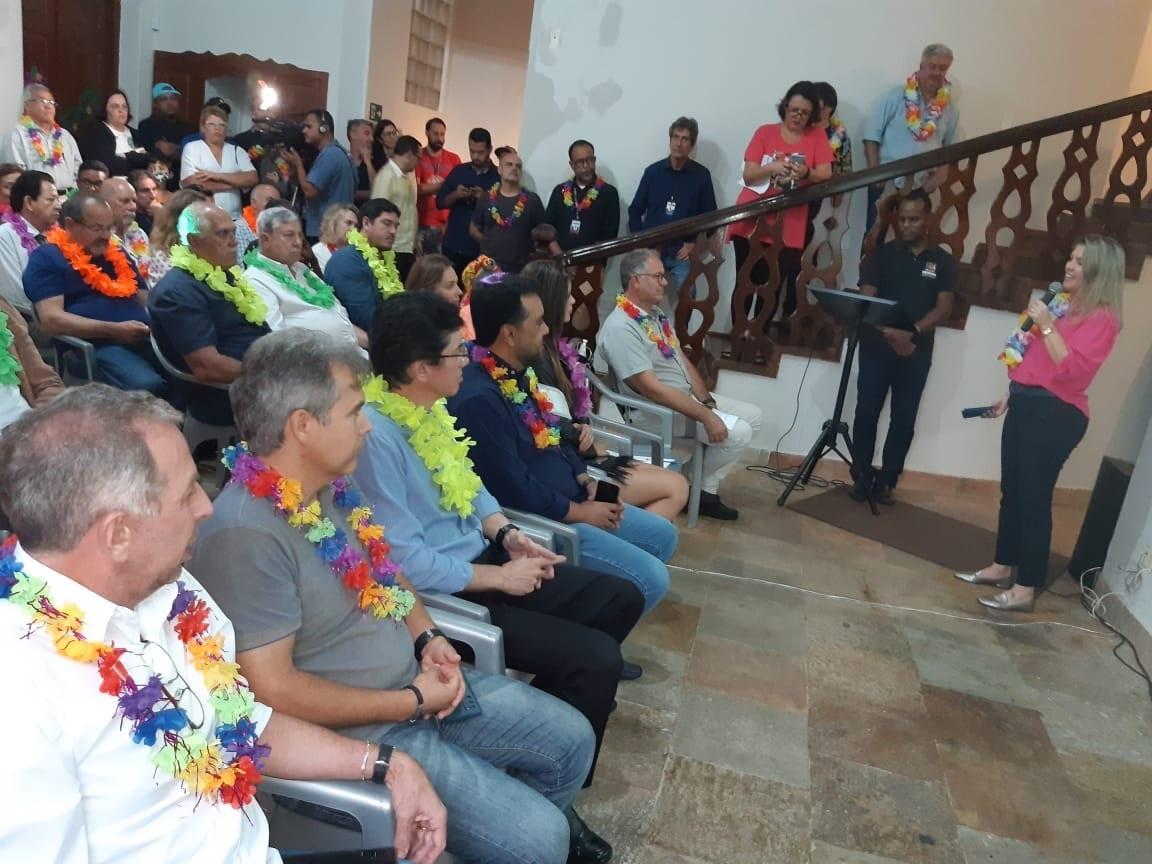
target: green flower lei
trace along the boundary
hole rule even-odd
[[[254,249],[245,256],[244,261],[248,266],[259,270],[273,277],[282,287],[294,293],[308,304],[325,309],[332,309],[336,301],[333,288],[318,277],[305,265],[301,271],[305,284],[300,282],[286,265],[270,260]]]
[[[9,352],[13,341],[12,334],[7,325],[8,317],[4,312],[0,310],[0,385],[19,387],[19,373],[22,367],[15,357]]]
[[[223,269],[206,261],[193,253],[186,246],[176,245],[171,248],[170,265],[183,270],[204,283],[211,289],[222,295],[232,303],[247,321],[255,325],[265,324],[267,316],[267,308],[265,302],[236,266],[230,267],[229,272],[235,281],[230,284]]]
[[[382,298],[385,299],[404,290],[404,287],[395,264],[395,252],[390,250],[382,253],[368,242],[365,236],[358,229],[351,229],[347,235],[347,243],[358,251],[372,271]]]
[[[365,379],[363,390],[366,402],[406,431],[410,445],[428,470],[441,492],[440,506],[467,519],[474,511],[474,501],[482,485],[467,452],[476,443],[466,436],[466,430],[456,428],[454,419],[447,411],[444,400],[438,400],[431,409],[426,409],[389,390],[388,385],[380,376]]]

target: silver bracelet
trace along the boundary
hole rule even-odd
[[[365,748],[360,771],[360,779],[364,782],[368,782],[369,778],[366,776],[371,746],[372,742],[365,740]]]

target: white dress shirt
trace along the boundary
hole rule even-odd
[[[22,279],[23,273],[27,265],[29,253],[22,245],[19,234],[11,224],[0,224],[0,296],[19,310],[30,311],[32,306],[24,291]],[[40,232],[20,215],[31,235],[36,236]]]
[[[299,294],[285,287],[273,276],[256,267],[248,267],[245,271],[245,276],[264,300],[268,308],[267,325],[273,332],[294,327],[324,332],[357,345],[356,336],[346,310],[337,298],[331,308],[326,309],[306,302]],[[302,274],[307,266],[299,262],[290,270],[283,264],[264,258],[265,262],[306,286]]]
[[[235,145],[228,143],[222,145],[221,159],[218,161],[207,143],[203,140],[196,140],[184,146],[181,155],[181,181],[198,171],[218,172],[228,174],[255,170],[246,151]],[[217,192],[213,196],[217,205],[226,211],[233,220],[241,218],[242,212],[242,200],[240,191],[233,189],[227,191]]]
[[[255,802],[239,810],[225,803],[211,804],[197,798],[151,762],[156,749],[132,742],[130,728],[118,718],[116,698],[99,691],[100,679],[95,664],[81,663],[60,655],[44,632],[27,633],[30,617],[23,607],[0,600],[0,693],[5,703],[0,715],[0,737],[8,743],[0,778],[0,861],[28,864],[126,864],[185,861],[200,864],[275,864],[281,857],[268,846],[268,827],[264,814]],[[142,684],[153,672],[168,684],[193,723],[204,721],[201,731],[210,739],[217,723],[202,676],[193,666],[167,617],[178,589],[172,583],[157,590],[134,609],[120,607],[30,557],[19,545],[15,553],[28,576],[45,581],[56,607],[72,601],[83,611],[85,636],[128,650],[120,660],[131,676]],[[185,571],[179,577],[211,607],[210,632],[223,636],[226,658],[234,661],[235,641],[232,625],[194,578]],[[258,730],[265,728],[272,711],[259,703],[251,717]]]
[[[18,386],[9,384],[0,384],[0,433],[10,424],[19,418],[29,410],[29,406]]]
[[[64,128],[61,133],[62,159],[60,165],[52,166],[49,160],[41,159],[32,144],[27,131],[19,121],[13,130],[4,138],[3,145],[0,149],[0,161],[16,163],[27,170],[39,170],[50,174],[60,193],[76,187],[76,178],[82,158],[77,144],[73,136]],[[49,158],[51,154],[51,135],[46,135]]]

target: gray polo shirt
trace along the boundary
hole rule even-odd
[[[188,568],[232,620],[236,635],[237,653],[253,649],[294,635],[293,662],[298,669],[348,686],[393,691],[411,682],[419,672],[414,656],[412,637],[403,623],[377,619],[359,610],[353,593],[340,582],[302,532],[288,525],[266,500],[254,499],[241,487],[229,486],[216,498],[212,516],[200,526],[195,552]],[[323,510],[338,526],[347,529],[343,512],[334,507],[330,488],[318,496]],[[354,737],[377,738],[393,724],[385,723],[342,730]],[[346,529],[352,548],[362,551],[359,541]]]

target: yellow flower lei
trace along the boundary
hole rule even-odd
[[[193,253],[186,246],[176,245],[171,248],[170,262],[172,266],[186,271],[196,279],[205,283],[211,289],[222,295],[232,303],[248,322],[255,325],[263,325],[267,318],[267,307],[264,301],[244,276],[239,267],[235,266],[228,269],[234,281],[229,283],[224,270],[218,266],[213,265]]]
[[[440,506],[467,519],[474,511],[474,501],[481,488],[481,481],[468,454],[475,442],[466,436],[466,430],[456,428],[454,419],[447,411],[444,400],[440,400],[429,410],[388,389],[388,384],[379,375],[364,380],[363,389],[366,402],[407,432],[410,445],[428,470],[441,492]]]
[[[352,228],[347,235],[347,243],[358,251],[372,271],[382,298],[386,299],[394,294],[402,292],[404,287],[395,264],[395,253],[391,250],[383,252],[370,244],[361,232]]]

